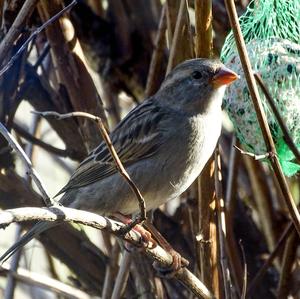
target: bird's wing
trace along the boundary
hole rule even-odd
[[[161,108],[154,104],[152,100],[147,100],[128,114],[110,135],[112,142],[118,155],[124,166],[128,166],[140,160],[150,157],[156,153],[162,144],[163,141],[162,134],[159,124],[165,118],[165,113],[161,111]],[[113,174],[117,171],[114,161],[105,143],[103,141],[97,148],[92,151],[89,155],[79,166],[72,176],[67,184],[57,195],[65,192],[68,190],[88,185],[105,178]]]

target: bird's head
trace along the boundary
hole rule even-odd
[[[237,74],[224,66],[219,60],[207,59],[190,59],[176,66],[167,76],[158,91],[159,97],[164,103],[160,104],[170,106],[176,109],[182,110],[188,113],[196,114],[205,113],[212,107],[220,107],[226,86],[233,82],[238,78]]]

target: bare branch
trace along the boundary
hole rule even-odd
[[[43,198],[44,202],[46,206],[52,206],[53,204],[52,200],[50,198],[47,194],[45,190],[44,185],[41,180],[38,174],[33,167],[33,166],[30,160],[24,151],[14,138],[8,131],[2,123],[0,123],[0,132],[5,138],[13,149],[17,152],[18,155],[26,166],[28,170],[27,171],[29,175],[30,175],[37,186]]]
[[[132,261],[132,256],[128,251],[124,251],[122,256],[118,273],[115,279],[114,288],[112,294],[111,299],[115,299],[122,298],[126,287],[130,272],[130,265]]]
[[[285,230],[280,237],[273,251],[260,269],[259,271],[251,282],[248,288],[247,292],[247,296],[248,298],[251,294],[256,288],[258,284],[266,273],[268,269],[271,265],[274,260],[279,253],[282,247],[286,242],[288,238],[292,233],[294,230],[293,224],[291,221],[287,226]]]
[[[31,14],[38,0],[27,0],[23,5],[12,25],[10,29],[3,39],[0,45],[0,66],[8,52],[19,35],[23,25],[26,20]],[[0,73],[2,74],[2,69]]]
[[[9,266],[6,263],[0,267],[0,271],[1,275],[11,274],[16,280],[35,286],[37,286],[44,289],[49,290],[59,295],[66,296],[73,299],[90,299],[91,297],[90,295],[77,288],[71,286],[61,282],[55,279],[47,277],[43,275],[26,270],[27,269],[19,268],[16,272],[11,270]]]
[[[298,163],[300,164],[300,154],[297,147],[293,141],[293,140],[290,135],[288,129],[281,116],[267,87],[259,74],[255,73],[254,75],[256,80],[263,92],[274,114],[283,133],[285,141],[295,156]]]
[[[161,14],[158,30],[155,42],[155,48],[153,52],[149,68],[148,76],[147,79],[145,95],[148,97],[155,93],[155,92],[158,88],[157,75],[163,63],[164,48],[166,44],[166,35],[165,37],[166,29],[166,3],[165,3],[162,9]]]
[[[257,161],[266,159],[270,157],[270,156],[274,154],[274,153],[269,152],[271,153],[259,154],[259,155],[249,152],[245,151],[238,147],[239,146],[234,145],[234,148],[238,150],[242,155],[245,155],[250,157]]]
[[[34,207],[27,207],[25,208],[20,208],[7,210],[0,213],[0,228],[4,228],[10,224],[16,222],[20,222],[36,220],[41,221],[50,221],[73,222],[90,226],[99,229],[104,229],[129,242],[137,246],[139,246],[142,242],[140,234],[138,232],[131,230],[124,235],[119,233],[121,228],[127,227],[126,225],[103,216],[89,212],[63,207],[38,208]],[[207,289],[203,283],[188,270],[186,268],[182,268],[176,272],[175,277],[196,295],[202,298],[214,298],[213,294]],[[172,265],[173,261],[172,256],[159,246],[154,247],[156,248],[145,248],[145,254],[157,262],[163,267],[168,267]]]
[[[63,119],[71,117],[81,117],[88,118],[93,120],[97,123],[100,130],[102,136],[108,148],[113,159],[120,174],[127,182],[134,193],[139,203],[140,209],[140,215],[125,227],[124,233],[129,231],[131,229],[136,225],[146,220],[146,210],[145,201],[141,193],[136,185],[132,180],[123,165],[113,145],[101,118],[85,112],[73,112],[64,114],[60,114],[54,111],[50,111],[42,112],[33,111],[34,114],[40,115],[44,117],[52,116],[58,119]]]
[[[0,71],[0,77],[11,67],[20,55],[27,47],[32,40],[42,31],[48,26],[52,23],[54,22],[62,15],[67,11],[71,9],[77,2],[77,0],[73,0],[71,3],[55,15],[52,17],[46,22],[35,30],[20,48],[17,52],[9,61]],[[17,36],[14,35],[10,37],[10,35],[8,34],[5,36],[10,38],[9,43],[4,43],[4,40],[3,43],[8,49],[14,41]],[[36,4],[38,0],[28,0],[27,2],[31,4],[30,8],[31,8]],[[6,52],[2,53],[0,46],[0,63],[4,57],[5,54],[6,56]],[[13,29],[14,27],[14,23],[12,27]],[[17,25],[20,26],[19,22]],[[24,7],[26,2],[22,8]],[[21,13],[17,16],[21,15]],[[16,21],[14,22],[17,22],[17,18]]]

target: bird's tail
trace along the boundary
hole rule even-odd
[[[22,248],[30,241],[34,238],[38,236],[43,232],[58,225],[60,223],[58,222],[46,222],[42,221],[44,222],[39,222],[35,225],[20,238],[22,239],[19,240],[6,251],[0,258],[0,262],[1,264],[7,260],[19,250]]]

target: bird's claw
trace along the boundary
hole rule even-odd
[[[142,251],[146,249],[146,248],[150,248],[151,249],[156,247],[157,246],[157,242],[153,239],[151,233],[144,228],[140,225],[136,225],[132,230],[140,234],[141,238],[140,239],[139,245],[135,243],[134,245],[128,242],[125,242],[125,249],[130,252],[138,250],[138,251]]]
[[[162,266],[159,262],[155,261],[153,264],[153,266],[157,272],[158,276],[162,277],[163,278],[170,278],[174,277],[175,273],[180,270],[180,269],[189,265],[189,262],[184,258],[176,251],[173,249],[167,252],[169,252],[173,258],[172,263],[170,266]]]

